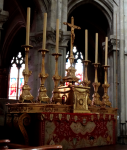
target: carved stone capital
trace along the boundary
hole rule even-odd
[[[119,36],[116,41],[116,36],[115,35],[111,35],[108,41],[108,49],[109,53],[113,51],[114,51],[118,50],[119,52],[120,47],[120,43]],[[103,49],[104,51],[105,49],[105,42],[102,43]]]
[[[41,47],[42,45],[43,35],[43,31],[36,33],[31,33],[30,40],[32,42],[31,44],[35,47]],[[59,46],[62,47],[67,47],[67,44],[70,39],[70,31],[63,32],[61,29],[59,32]],[[56,41],[56,31],[51,28],[50,30],[48,29],[46,33],[46,44],[49,45],[54,45],[55,47]]]

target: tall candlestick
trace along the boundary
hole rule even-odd
[[[88,30],[85,30],[85,60],[88,60]]]
[[[108,47],[108,37],[106,37],[105,40],[105,65],[107,65],[107,59]]]
[[[96,39],[95,52],[95,63],[98,63],[98,33],[96,33]]]
[[[56,53],[58,53],[59,45],[59,19],[57,19],[56,22]]]
[[[29,45],[29,41],[30,27],[30,7],[27,7],[27,18],[26,31],[26,45]]]
[[[47,13],[44,13],[44,17],[43,26],[43,40],[42,49],[45,49],[46,43],[46,32],[47,20]]]

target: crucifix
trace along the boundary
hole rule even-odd
[[[74,25],[74,17],[72,15],[71,20],[71,24],[66,22],[62,23],[65,25],[69,25],[67,26],[71,27],[71,46],[70,53],[70,57],[73,57],[73,51],[72,51],[74,44],[75,35],[74,30],[77,29],[82,29],[78,26]]]

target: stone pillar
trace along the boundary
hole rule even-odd
[[[8,96],[8,73],[9,75],[8,69],[3,67],[2,64],[1,56],[2,46],[1,40],[3,37],[1,37],[2,36],[1,33],[1,32],[3,29],[2,27],[5,22],[6,22],[9,15],[9,14],[8,12],[3,10],[3,0],[1,0],[0,3],[0,85],[1,85],[0,88],[0,98],[7,98]]]
[[[112,35],[111,34],[109,41],[109,62],[108,64],[110,65],[108,78],[110,86],[110,88],[108,92],[109,92],[109,96],[112,103],[112,107],[116,108],[117,107],[118,109],[118,102],[119,98],[118,95],[119,97],[118,93],[119,83],[118,85],[119,81],[118,74],[119,70],[118,72],[119,68],[118,66],[119,62],[119,50],[120,42],[118,38],[117,41],[117,57],[116,54],[116,36]],[[116,102],[116,76],[117,78],[117,105]]]
[[[125,42],[124,38],[125,40],[124,34],[125,36],[124,21],[124,1],[122,0],[119,1],[120,11],[120,54],[119,52],[120,56],[120,98],[121,104],[121,108],[120,112],[121,111],[120,115],[121,119],[121,122],[125,122],[126,114],[126,108],[125,93],[125,58],[124,54],[125,46]]]
[[[62,0],[57,0],[57,19],[59,19],[59,29],[63,29],[61,28],[62,22]]]
[[[124,32],[125,36],[124,34],[125,44],[125,50],[124,48],[125,52],[124,56],[125,60],[125,103],[126,101],[125,106],[125,110],[126,108],[125,113],[127,114],[127,92],[126,93],[127,85],[127,0],[124,0],[124,25],[125,29]],[[125,120],[127,120],[127,115],[126,116]]]
[[[5,22],[6,22],[9,15],[9,13],[8,12],[1,9],[3,3],[1,1],[0,4],[0,54],[2,50],[1,40],[2,36],[1,38],[1,31],[4,29],[2,27]],[[1,63],[1,53],[0,56],[0,68],[2,64]]]

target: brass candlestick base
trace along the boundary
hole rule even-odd
[[[46,49],[41,49],[37,51],[41,52],[42,56],[42,67],[40,75],[39,73],[40,83],[41,83],[40,86],[38,95],[37,99],[40,103],[45,102],[45,103],[49,103],[50,99],[47,95],[47,91],[45,87],[44,86],[45,81],[48,76],[49,75],[45,73],[45,54],[50,51]]]
[[[30,92],[31,88],[29,87],[28,82],[29,77],[32,73],[32,71],[29,71],[28,66],[28,58],[29,48],[33,48],[32,47],[31,45],[23,45],[22,47],[26,48],[25,49],[25,69],[23,71],[24,80],[24,84],[22,88],[22,93],[19,98],[19,102],[21,103],[26,102],[33,102],[34,97],[32,96]]]
[[[55,75],[53,76],[54,84],[54,89],[52,93],[52,102],[55,103],[62,103],[62,100],[59,94],[60,94],[59,90],[58,89],[58,84],[61,79],[61,76],[58,75],[58,60],[59,56],[62,56],[62,54],[58,53],[54,53],[51,55],[55,56],[55,62],[56,60],[55,65]]]
[[[98,89],[100,85],[100,82],[98,82],[97,71],[98,65],[101,63],[93,63],[93,64],[95,68],[95,79],[92,85],[93,85],[94,89],[94,93],[92,97],[93,97],[92,101],[92,105],[95,106],[101,106],[102,104],[102,102],[100,100],[100,95],[98,93]]]
[[[104,94],[102,98],[102,105],[104,106],[111,107],[111,102],[109,101],[109,97],[107,91],[108,93],[108,89],[110,85],[109,83],[108,85],[107,78],[107,70],[109,66],[107,65],[102,66],[104,67],[105,73],[105,80],[103,85],[102,86],[104,89]]]
[[[83,80],[80,84],[81,84],[85,87],[88,87],[91,82],[91,81],[88,80],[87,69],[88,63],[92,61],[87,60],[83,60],[84,65],[85,69],[84,79]],[[91,101],[89,97],[90,95],[90,90],[88,93],[88,105],[91,105]]]
[[[88,60],[83,60],[84,65],[85,63],[84,67],[85,65],[85,70],[84,79],[81,83],[83,86],[88,87],[91,82],[92,81],[88,81],[87,68],[89,62],[92,62]]]

